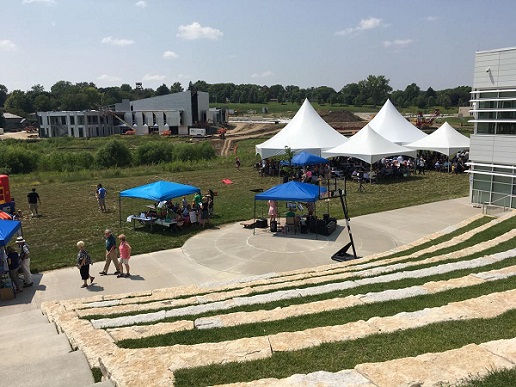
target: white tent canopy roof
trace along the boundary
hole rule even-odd
[[[285,147],[291,148],[293,152],[302,151],[306,151],[315,155],[321,156],[321,150],[332,148],[347,141],[347,138],[338,132],[323,120],[315,110],[306,98],[304,103],[293,118],[281,131],[271,138],[255,147],[256,153],[260,155],[262,159],[285,154]]]
[[[470,145],[470,139],[456,131],[447,121],[431,134],[424,138],[406,145],[407,148],[418,150],[430,150],[442,153],[448,156],[452,155],[462,150],[469,149]]]
[[[387,100],[381,109],[369,123],[372,129],[385,138],[392,142],[400,145],[404,145],[421,139],[427,136],[427,134],[418,129],[403,117],[394,106],[388,98]]]
[[[336,147],[322,152],[322,157],[331,157],[344,156],[357,158],[371,164],[387,156],[402,155],[415,156],[417,152],[391,142],[377,133],[368,124],[363,128],[350,138],[347,142]]]

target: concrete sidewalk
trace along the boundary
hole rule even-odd
[[[116,294],[199,283],[214,282],[335,263],[330,257],[350,241],[344,220],[340,220],[337,230],[330,237],[312,234],[290,234],[272,233],[267,229],[245,229],[238,223],[204,231],[188,240],[182,248],[139,255],[131,258],[131,278],[118,278],[114,275],[98,276],[104,263],[95,263],[91,268],[92,275],[96,277],[94,284],[86,289],[80,288],[82,282],[77,268],[67,268],[34,275],[34,287],[25,289],[15,300],[0,302],[0,316],[14,314],[37,308],[44,301],[79,298],[102,294]],[[363,216],[351,219],[351,229],[358,256],[364,256],[388,250],[411,242],[431,233],[445,229],[479,213],[480,209],[472,207],[467,197]]]

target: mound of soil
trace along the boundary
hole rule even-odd
[[[320,111],[318,112],[320,115],[328,124],[346,122],[357,122],[364,121],[360,117],[348,111],[332,111],[326,110],[324,111]]]

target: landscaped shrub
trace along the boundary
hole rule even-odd
[[[111,140],[99,148],[95,156],[95,164],[102,168],[123,167],[127,167],[131,165],[132,157],[131,153],[129,149],[124,143],[119,140]]]
[[[151,142],[140,145],[136,150],[136,163],[139,165],[148,165],[157,164],[165,162],[170,162],[172,159],[173,145],[170,143],[160,142],[154,141],[156,142]]]
[[[173,145],[173,160],[184,161],[191,161],[208,160],[213,158],[216,156],[215,151],[211,144],[208,142],[204,142],[199,144],[183,144],[179,143]]]
[[[41,170],[64,172],[77,171],[85,169],[90,169],[94,163],[94,158],[92,154],[88,152],[62,152],[54,151],[42,158],[38,169]]]
[[[4,146],[0,148],[0,171],[7,174],[28,173],[37,169],[39,154],[31,151],[23,147],[15,146]]]

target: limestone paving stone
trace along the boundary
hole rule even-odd
[[[504,279],[515,276],[516,274],[516,266],[509,266],[511,267],[507,267],[500,269],[487,272],[486,272],[471,274],[471,276],[485,281],[492,281],[497,280]]]
[[[270,378],[257,380],[250,382],[235,383],[213,386],[216,387],[300,387],[310,387],[314,386],[321,387],[340,387],[344,386],[349,387],[378,387],[363,376],[354,370],[344,370],[335,373],[324,371],[319,371],[307,374],[296,374],[284,379],[280,379]]]
[[[512,338],[514,339],[499,340],[483,343],[478,346],[485,349],[492,353],[505,359],[509,361],[513,364],[513,367],[516,366],[516,338]]]
[[[168,347],[147,348],[145,351],[153,350],[156,355],[166,354],[169,359],[168,364],[168,369],[172,371],[184,368],[191,368],[213,364],[223,364],[229,362],[237,362],[257,360],[270,357],[272,354],[270,345],[267,337],[255,337],[251,338],[244,338],[236,340],[214,343],[206,343],[191,345],[176,345]]]
[[[131,325],[152,322],[162,320],[166,317],[166,311],[159,311],[157,312],[149,313],[127,316],[112,318],[95,319],[91,320],[91,324],[97,329],[118,327],[126,325]]]
[[[220,301],[209,304],[194,305],[165,311],[166,318],[177,317],[189,315],[195,315],[215,311],[220,310],[224,310],[229,309],[235,307],[235,303],[234,300],[228,300],[224,301]]]
[[[199,329],[208,329],[214,327],[231,326],[281,320],[289,317],[300,316],[318,313],[326,311],[342,309],[358,305],[363,303],[357,297],[353,296],[332,299],[307,303],[300,305],[293,305],[281,308],[276,308],[272,310],[262,310],[250,312],[238,312],[215,316],[199,318],[195,320],[195,327]]]
[[[368,379],[377,386],[422,386],[420,387],[455,384],[473,375],[482,377],[493,369],[511,368],[512,364],[500,357],[495,355],[475,344],[471,344],[461,348],[439,353],[429,353],[409,358],[396,359],[380,363],[366,363],[355,366],[355,370]]]
[[[127,327],[107,329],[107,331],[111,336],[115,342],[127,339],[138,339],[155,336],[186,330],[190,330],[194,329],[194,325],[193,321],[185,320],[159,323],[152,325],[135,325]]]
[[[171,300],[165,300],[148,303],[119,303],[119,305],[108,307],[102,307],[87,309],[82,309],[77,312],[80,317],[95,315],[103,315],[107,316],[115,314],[145,311],[158,310],[197,304],[197,297],[190,297],[190,298]]]
[[[246,297],[236,297],[233,299],[236,306],[240,306],[256,304],[267,303],[280,300],[296,298],[301,297],[299,292],[296,288],[295,290],[277,291],[273,293],[269,293]]]
[[[430,294],[441,292],[457,288],[463,287],[474,286],[486,281],[474,275],[468,275],[468,276],[456,278],[440,281],[434,281],[428,282],[420,286],[423,288]]]
[[[341,325],[311,328],[303,331],[289,332],[283,332],[268,336],[270,343],[273,352],[279,352],[292,351],[317,346],[323,343],[353,340],[374,334],[379,332],[378,329],[372,326],[362,320]]]
[[[423,287],[419,286],[413,286],[413,287],[398,289],[387,290],[379,292],[372,292],[362,295],[355,295],[359,300],[364,303],[373,303],[386,301],[395,300],[429,294]]]

